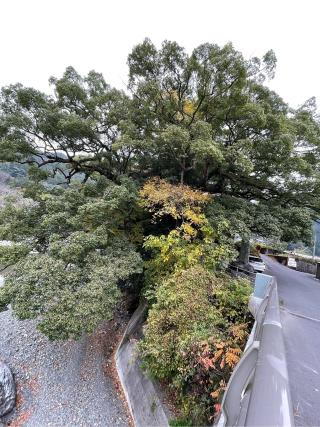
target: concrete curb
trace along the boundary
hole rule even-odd
[[[165,408],[159,396],[154,383],[152,381],[141,368],[141,361],[138,356],[137,347],[139,334],[146,315],[147,305],[144,301],[139,306],[130,320],[115,355],[116,367],[126,399],[136,427],[168,427],[169,423]]]

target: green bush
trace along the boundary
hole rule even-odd
[[[212,295],[211,299],[216,310],[218,310],[222,318],[232,323],[247,323],[252,321],[252,317],[248,309],[248,297],[253,291],[252,285],[245,279],[236,279],[226,275],[217,280],[215,286],[212,291]]]
[[[175,391],[183,417],[197,424],[206,424],[218,410],[222,393],[234,366],[238,361],[245,342],[247,323],[250,319],[247,312],[248,299],[252,289],[247,281],[234,279],[226,275],[219,277],[200,266],[195,266],[190,269],[178,272],[162,282],[156,292],[156,302],[150,310],[144,332],[144,339],[139,346],[145,367],[152,376],[169,382]]]
[[[149,312],[147,325],[145,329],[145,338],[141,346],[146,365],[152,374],[158,378],[169,378],[178,372],[185,347],[196,334],[200,339],[211,334],[215,329],[215,325],[218,320],[218,314],[209,300],[212,287],[211,275],[200,267],[196,267],[174,275],[160,286],[156,292],[157,302]]]

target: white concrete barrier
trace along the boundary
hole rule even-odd
[[[222,403],[222,413],[218,423],[219,427],[227,426],[276,427],[287,427],[294,426],[293,410],[290,393],[287,365],[280,316],[279,303],[276,280],[270,276],[257,275],[254,294],[250,300],[250,309],[256,320],[243,355],[230,378]]]

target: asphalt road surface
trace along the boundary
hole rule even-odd
[[[320,426],[320,282],[311,275],[290,269],[267,257],[263,257],[267,265],[267,269],[265,273],[275,276],[277,280],[285,345],[286,349],[291,393],[294,409],[295,425],[300,426]]]

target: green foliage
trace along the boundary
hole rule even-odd
[[[190,427],[192,426],[191,422],[187,419],[183,418],[178,418],[180,419],[174,419],[169,421],[169,425],[172,427]]]
[[[231,278],[227,276],[219,277],[199,266],[195,266],[186,270],[178,272],[163,281],[156,291],[156,302],[150,309],[146,326],[144,332],[144,339],[140,346],[140,350],[147,370],[156,378],[169,380],[176,391],[184,415],[198,424],[206,421],[215,413],[214,405],[221,399],[222,391],[235,364],[239,359],[240,353],[245,341],[244,322],[249,321],[247,306],[251,288],[248,282]],[[213,399],[209,394],[219,390]],[[199,409],[201,413],[195,413]]]
[[[123,184],[116,185],[103,179],[81,186],[70,187],[66,189],[56,188],[50,191],[38,187],[34,194],[36,200],[31,207],[17,207],[10,204],[0,212],[0,234],[2,239],[8,239],[19,243],[7,246],[0,246],[0,263],[15,264],[6,279],[5,285],[0,289],[0,306],[4,309],[10,302],[15,314],[19,319],[40,318],[39,329],[51,339],[66,339],[70,337],[79,338],[83,332],[92,332],[98,324],[104,320],[112,318],[114,309],[121,296],[118,284],[128,281],[131,276],[142,272],[142,262],[134,244],[130,240],[130,229],[133,221],[137,192],[132,182],[124,180]]]
[[[51,78],[54,95],[50,96],[18,84],[3,88],[0,97],[0,161],[24,161],[38,166],[30,171],[37,181],[44,178],[37,168],[43,170],[51,165],[50,175],[58,174],[60,180],[70,181],[78,173],[86,180],[98,173],[118,183],[124,174],[137,179],[158,176],[206,190],[221,200],[227,218],[235,219],[236,225],[244,239],[253,232],[289,240],[308,239],[304,230],[310,229],[311,222],[320,212],[319,168],[320,152],[320,128],[314,99],[309,100],[297,110],[292,109],[274,92],[264,85],[267,79],[273,78],[277,59],[271,50],[262,57],[248,60],[230,44],[220,47],[214,44],[205,43],[195,48],[190,55],[175,42],[165,41],[159,50],[149,39],[134,47],[128,58],[129,72],[129,95],[108,86],[101,74],[92,71],[86,76],[81,76],[69,66],[61,78]],[[294,208],[299,215],[290,214]]]
[[[314,99],[309,101],[297,111],[291,110],[280,97],[265,86],[263,82],[274,75],[276,60],[274,53],[270,50],[262,59],[254,58],[247,62],[230,44],[222,47],[207,43],[196,48],[189,57],[178,44],[166,41],[158,51],[149,39],[135,47],[129,58],[130,84],[132,92],[138,96],[134,101],[138,111],[144,112],[145,126],[155,137],[158,149],[154,153],[154,172],[202,188],[216,195],[214,205],[222,205],[225,216],[237,233],[246,238],[253,233],[284,239],[307,239],[312,217],[320,214],[319,182],[320,136],[319,118],[316,114]],[[291,214],[293,209],[300,212],[300,219]],[[292,225],[298,222],[298,227],[287,227],[288,222]]]
[[[14,244],[12,245],[2,245],[4,244],[0,245],[0,266],[2,266],[2,268],[9,266],[16,263],[22,258],[23,258],[29,253],[30,249],[27,245]]]
[[[299,236],[300,239],[307,242],[310,241],[312,231],[310,225],[312,222],[313,212],[307,207],[292,207],[289,211],[286,206],[281,206],[278,201],[249,201],[239,197],[222,196],[213,200],[213,202],[208,204],[205,210],[205,213],[211,226],[215,227],[222,221],[227,221],[229,225],[228,229],[228,233],[230,237],[237,235],[249,239],[253,233],[257,235],[266,237],[270,239],[289,241],[295,240]]]
[[[182,352],[193,334],[199,333],[199,339],[201,335],[201,330],[206,334],[214,331],[217,320],[217,314],[209,299],[212,284],[210,280],[211,276],[203,270],[195,267],[193,269],[182,272],[165,281],[159,287],[156,292],[157,301],[153,306],[149,312],[147,326],[145,330],[145,338],[141,348],[147,368],[158,378],[168,378],[177,373],[181,362]]]
[[[245,280],[240,279],[238,280],[232,279],[228,276],[222,277],[220,281],[215,286],[212,293],[212,296],[216,310],[218,310],[222,318],[233,324],[246,322],[250,322],[252,318],[248,310],[248,297],[252,292],[252,286]]]
[[[253,234],[279,240],[310,240],[311,222],[320,214],[320,128],[314,98],[297,110],[291,108],[263,83],[274,75],[276,58],[271,50],[262,58],[247,60],[230,43],[222,47],[207,43],[198,46],[190,55],[175,42],[165,41],[159,50],[147,39],[134,48],[129,57],[129,95],[110,87],[99,73],[93,71],[82,77],[72,67],[68,67],[62,77],[49,79],[54,89],[51,96],[18,84],[2,88],[0,98],[0,169],[19,180],[31,202],[17,205],[12,199],[0,212],[0,240],[11,240],[11,245],[0,247],[0,266],[12,266],[4,284],[0,289],[0,311],[11,305],[14,313],[20,319],[38,318],[38,328],[51,339],[79,338],[83,333],[91,333],[103,321],[111,318],[124,290],[133,287],[143,273],[144,293],[152,304],[140,349],[146,367],[151,374],[170,383],[175,392],[182,416],[174,425],[208,425],[219,411],[222,394],[244,346],[247,328],[251,321],[247,308],[250,286],[247,282],[228,277],[221,272],[234,256],[234,237],[239,235],[246,243]]]
[[[216,276],[211,272],[217,270],[233,256],[230,238],[223,235],[228,232],[228,222],[222,218],[211,226],[204,212],[208,203],[215,203],[208,194],[192,189],[185,185],[174,185],[162,180],[154,179],[146,182],[140,191],[139,204],[151,213],[153,222],[160,225],[168,233],[147,236],[143,245],[152,255],[145,263],[146,269],[146,295],[154,303],[149,312],[144,339],[140,347],[141,352],[146,368],[156,378],[168,381],[175,390],[183,417],[183,423],[199,425],[206,422],[217,412],[220,399],[234,365],[239,359],[245,336],[243,323],[251,320],[247,307],[251,286],[245,281],[239,281],[223,275]]]
[[[245,59],[230,43],[222,47],[208,43],[201,44],[189,54],[175,42],[165,41],[159,50],[147,39],[134,48],[128,58],[129,74],[128,94],[110,87],[99,73],[92,71],[83,77],[69,66],[62,77],[49,79],[54,89],[51,96],[18,84],[2,88],[0,96],[0,169],[24,181],[24,194],[31,202],[19,205],[10,200],[0,212],[0,240],[11,240],[11,246],[0,246],[0,265],[14,264],[0,293],[0,308],[4,309],[11,303],[14,313],[21,319],[38,318],[40,330],[51,339],[64,339],[92,331],[103,320],[110,319],[123,290],[144,271],[145,292],[154,304],[151,308],[141,349],[147,368],[156,377],[169,380],[176,391],[182,410],[182,423],[212,423],[212,416],[218,412],[223,390],[243,347],[245,339],[244,324],[250,321],[247,310],[250,285],[223,275],[222,269],[234,256],[234,238],[239,234],[245,243],[254,234],[278,240],[310,240],[311,222],[320,214],[320,127],[314,98],[295,111],[265,85],[265,81],[274,76],[276,59],[272,50],[260,58]]]

